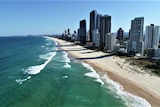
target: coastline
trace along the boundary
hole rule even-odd
[[[117,65],[114,59],[117,59],[113,56],[111,56],[105,53],[98,51],[86,49],[78,45],[73,45],[69,42],[68,42],[55,38],[48,37],[51,39],[59,43],[59,48],[65,51],[79,60],[83,62],[85,62],[92,66],[94,69],[104,74],[107,74],[113,81],[117,82],[123,86],[124,90],[125,91],[126,91],[133,94],[134,95],[139,96],[145,99],[149,102],[152,107],[158,107],[160,104],[160,92],[159,94],[160,85],[157,83],[160,83],[160,78],[156,77],[157,76],[152,76],[145,74],[136,73],[135,71],[131,70],[133,72],[130,72],[124,69]]]

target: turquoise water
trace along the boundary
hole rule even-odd
[[[122,87],[118,84],[111,80],[105,75],[100,76],[94,69],[87,64],[76,60],[73,58],[69,58],[67,52],[63,51],[58,51],[58,48],[56,47],[57,43],[45,38],[41,37],[4,37],[0,39],[0,107],[112,107],[141,106],[149,106],[144,99],[139,98],[121,90]]]

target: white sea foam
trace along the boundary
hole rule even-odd
[[[103,86],[104,82],[100,79],[98,78],[94,81],[101,83]]]
[[[55,40],[54,43],[55,41],[55,46],[59,45],[58,44]]]
[[[16,79],[15,81],[20,85],[24,82],[30,79],[32,74],[33,75],[40,73],[51,60],[56,54],[56,52],[50,52],[53,54],[49,57],[45,59],[49,59],[46,61],[44,61],[46,62],[40,65],[32,66],[31,66],[23,72],[25,73],[23,74],[28,74],[31,76],[26,77],[28,78],[22,79]]]
[[[69,63],[65,63],[63,67],[66,68],[71,68],[71,65]]]
[[[64,76],[61,78],[68,78],[68,76]]]
[[[28,78],[22,79],[16,79],[15,81],[20,85],[25,81],[29,80],[31,77],[31,76],[26,77]]]
[[[49,40],[51,41],[48,41],[48,43],[46,43],[45,47],[52,47],[53,49],[53,41]]]
[[[108,84],[110,85],[106,87],[108,88],[114,92],[116,92],[116,94],[122,98],[125,102],[128,107],[151,107],[151,106],[145,99],[138,96],[136,96],[132,94],[125,91],[124,90],[123,86],[120,84],[116,82],[115,82],[112,80],[106,75],[104,75],[101,79],[99,75],[100,74],[97,74],[95,70],[90,66],[87,64],[83,62],[82,61],[82,65],[88,69],[89,70],[93,72],[86,73],[85,76],[92,77],[92,78],[96,78],[96,80],[94,81],[101,82],[99,83],[104,84],[104,82],[102,81],[104,81]]]
[[[49,57],[47,61],[44,61],[46,62],[40,65],[32,66],[30,66],[25,72],[25,73],[33,75],[37,74],[41,72],[41,70],[45,69],[44,68],[51,60],[56,54],[56,52],[51,52],[52,54],[53,55]]]
[[[64,63],[66,64],[62,67],[68,68],[71,68],[71,65],[69,63]]]
[[[46,59],[48,59],[52,56],[53,52],[50,52],[45,54],[39,55],[39,58],[44,59],[48,60]]]
[[[49,46],[51,44],[47,43],[46,42],[46,46]]]
[[[68,53],[64,51],[61,53],[63,53],[62,58],[63,59],[59,61],[64,62],[64,66],[63,67],[67,68],[71,68],[70,62],[71,62],[70,58],[68,57]]]
[[[116,82],[115,82],[112,80],[106,75],[105,75],[102,77],[104,81],[108,84],[110,85],[106,87],[108,88],[114,92],[116,92],[116,94],[120,96],[125,102],[128,107],[151,107],[151,106],[145,99],[138,96],[136,96],[132,94],[125,91],[124,90],[123,86]]]
[[[69,56],[68,58],[68,53],[64,51],[62,52],[63,54],[62,58],[63,56],[63,61],[62,62],[70,63],[71,62]]]
[[[48,38],[46,38],[46,41],[50,41],[50,42],[54,41],[56,47],[58,44],[55,40],[52,39],[52,40]],[[49,45],[49,44],[50,43],[46,44]]]
[[[47,41],[51,41],[51,39],[47,38],[44,39]]]
[[[26,69],[27,70],[23,69],[21,70],[25,72],[23,73],[28,75],[28,74],[30,75],[26,78],[22,79],[16,79],[15,81],[19,84],[21,85],[24,81],[26,81],[32,77],[30,76],[37,74],[41,72],[45,67],[52,59],[56,54],[58,52],[50,52],[54,49],[55,50],[57,50],[57,47],[53,47],[51,48],[47,47],[46,46],[51,46],[52,44],[52,40],[47,38],[46,37],[46,41],[47,41],[49,42],[45,44],[47,45],[45,46],[43,46],[43,45],[40,47],[45,47],[47,48],[45,48],[49,53],[44,54],[40,55],[39,54],[39,58],[47,60],[42,64],[40,65],[31,66]],[[55,42],[54,40],[55,44],[57,44],[56,41]]]
[[[103,86],[104,83],[100,78],[99,74],[90,66],[87,64],[83,62],[82,61],[82,65],[89,70],[93,72],[89,72],[85,74],[85,76],[92,77],[92,78],[96,78],[96,80],[94,81],[101,83]]]

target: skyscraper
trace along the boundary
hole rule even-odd
[[[128,43],[129,44],[128,49],[130,51],[134,51],[134,52],[143,54],[143,29],[144,21],[144,17],[138,17],[132,20],[131,21],[130,37],[130,39]]]
[[[122,28],[119,28],[117,32],[117,36],[116,39],[121,40],[123,40],[123,32],[124,32]]]
[[[97,12],[98,11],[94,10],[90,12],[90,40],[92,43],[93,35],[93,30],[97,29],[96,28],[96,24],[97,16]]]
[[[70,35],[70,29],[69,28],[67,29],[68,35]]]
[[[113,52],[114,50],[114,48],[116,44],[116,34],[110,33],[106,33],[105,44],[106,51],[108,51]]]
[[[73,34],[72,33],[71,41],[75,42],[73,41],[77,40],[77,34],[75,30]]]
[[[80,41],[80,27],[77,31],[77,36],[76,41]]]
[[[103,16],[101,16],[100,21],[100,49],[104,49],[105,45],[105,40],[106,36],[105,38],[106,34],[106,33],[110,33],[111,31],[111,16],[105,15]]]
[[[100,30],[100,18],[103,16],[101,14],[97,14],[96,23],[96,29]]]
[[[149,25],[151,26],[146,26],[146,28],[145,40],[144,45],[145,43],[144,47],[146,49],[152,48],[157,49],[159,44],[160,32],[160,26],[154,26],[154,24]]]
[[[100,44],[100,34],[98,29],[94,29],[96,30],[93,30],[93,38],[94,46],[97,48],[99,48]]]
[[[82,44],[86,44],[86,20],[84,19],[85,20],[81,20],[80,23],[80,33],[79,31],[80,39],[80,43]]]

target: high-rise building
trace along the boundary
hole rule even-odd
[[[128,43],[129,45],[128,47],[128,51],[134,51],[134,52],[143,54],[143,44],[144,46],[143,41],[143,29],[144,21],[144,17],[138,17],[132,20],[131,21],[130,37],[130,39]]]
[[[154,24],[149,25],[151,26],[146,26],[145,40],[144,45],[145,43],[144,48],[145,49],[147,49],[152,48],[157,49],[159,44],[160,32],[160,26],[154,26]]]
[[[103,16],[101,16],[100,19],[100,49],[102,49],[103,50],[105,46],[105,40],[106,36],[105,38],[106,34],[106,33],[110,33],[111,31],[111,16],[105,15]]]
[[[90,40],[90,36],[89,31],[86,31],[86,41],[89,42]]]
[[[77,34],[75,30],[73,34],[72,33],[71,41],[75,42],[73,41],[77,40]]]
[[[114,50],[114,48],[116,44],[116,34],[110,33],[106,33],[105,43],[105,47],[106,49],[104,50],[111,52],[115,51]]]
[[[68,35],[70,35],[70,29],[69,28],[67,29]]]
[[[99,48],[100,44],[100,36],[99,29],[95,29],[94,31],[93,29],[93,38],[94,46],[97,48]]]
[[[77,36],[76,41],[80,41],[80,27],[77,31]]]
[[[86,44],[86,20],[84,19],[85,20],[81,20],[80,23],[80,33],[79,31],[80,39],[80,43],[82,44]]]
[[[90,40],[92,43],[93,34],[93,30],[97,29],[96,28],[96,24],[97,16],[97,12],[98,11],[94,10],[90,12]]]
[[[128,38],[130,41],[130,30],[129,28]]]
[[[123,40],[123,37],[124,33],[123,35],[124,32],[122,28],[119,28],[117,32],[117,36],[116,39],[121,40]]]
[[[70,41],[71,39],[71,35],[69,27],[67,30],[67,40]]]
[[[101,14],[97,14],[96,23],[96,29],[100,30],[100,18],[103,16]]]

